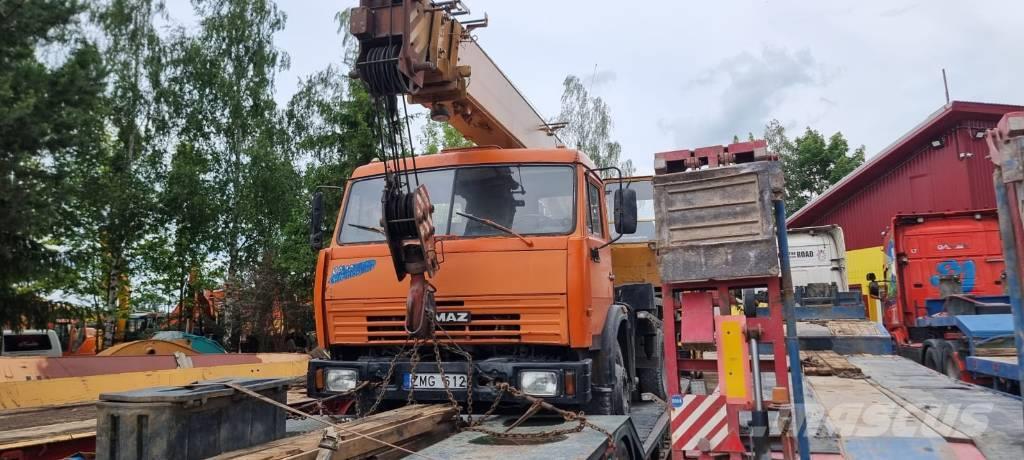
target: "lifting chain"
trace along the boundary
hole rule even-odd
[[[351,390],[318,400],[322,402],[339,397],[355,395],[356,415],[362,417],[374,414],[384,398],[389,383],[393,379],[398,362],[404,357],[409,356],[410,372],[410,381],[414,382],[417,369],[421,359],[419,352],[420,346],[429,340],[433,348],[436,365],[441,378],[449,405],[455,409],[457,419],[462,414],[463,408],[458,402],[452,390],[448,385],[441,355],[441,348],[466,359],[467,365],[466,406],[466,420],[459,428],[464,431],[471,431],[502,439],[535,441],[550,440],[566,435],[580,432],[587,428],[593,429],[608,438],[606,457],[612,459],[614,451],[614,437],[610,432],[588,420],[582,411],[574,412],[561,409],[543,400],[524,393],[507,382],[496,381],[485,374],[481,374],[495,392],[495,398],[487,411],[474,419],[472,412],[475,364],[472,355],[459,347],[443,328],[437,327],[451,343],[443,343],[436,337],[429,339],[414,339],[411,349],[406,350],[408,340],[391,360],[385,376],[382,381],[372,384],[364,382]],[[499,406],[505,395],[531,403],[527,412],[535,412],[542,408],[558,415],[568,422],[578,422],[574,427],[534,432],[504,432],[485,428],[481,425],[492,416]],[[364,413],[361,406],[361,399],[357,394],[375,385],[378,390],[371,407]],[[411,384],[407,397],[407,404],[415,404],[414,389]]]
[[[614,438],[611,433],[587,420],[583,412],[574,412],[560,409],[541,399],[525,394],[518,389],[505,382],[492,382],[491,386],[501,393],[507,393],[519,399],[527,400],[531,403],[529,411],[535,411],[542,408],[558,414],[566,421],[578,421],[577,425],[572,428],[548,430],[549,431],[521,433],[501,432],[471,425],[462,429],[466,431],[478,432],[498,438],[521,440],[549,440],[564,435],[581,432],[584,428],[589,428],[605,435],[608,439],[608,451],[609,455],[614,449]]]
[[[356,401],[357,416],[361,418],[365,416],[371,415],[376,412],[376,410],[382,401],[386,391],[387,383],[391,381],[393,377],[396,365],[400,358],[404,356],[406,352],[405,349],[408,344],[407,340],[400,350],[391,360],[386,374],[383,380],[378,384],[379,390],[371,407],[364,415],[361,410],[360,397],[357,395],[355,399]]]
[[[415,403],[414,390],[417,368],[421,359],[419,352],[419,347],[422,339],[415,339],[411,353],[410,364],[410,383],[409,390],[407,394],[407,404],[411,405]],[[393,364],[391,369],[388,372],[393,374]],[[383,382],[385,386],[387,381]]]

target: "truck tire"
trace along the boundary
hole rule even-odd
[[[959,381],[961,380],[961,373],[957,362],[956,361],[954,345],[948,341],[942,340],[939,349],[942,356],[942,366],[940,371],[952,379]]]
[[[595,366],[594,374],[595,378],[594,385],[599,386],[601,391],[594,389],[594,396],[590,403],[586,405],[585,410],[586,414],[601,415],[625,415],[629,413],[632,393],[627,370],[625,366],[625,361],[620,345],[617,342],[607,350],[602,349],[594,358],[595,362],[603,363]],[[611,381],[602,381],[609,375],[604,371],[607,367],[610,374]]]
[[[930,339],[924,342],[925,351],[923,356],[923,360],[922,364],[926,367],[940,373],[945,373],[943,356],[940,340]]]
[[[651,393],[663,400],[667,400],[667,386],[665,377],[664,356],[664,335],[663,331],[659,330],[656,335],[652,336],[646,338],[651,349],[649,353],[645,350],[649,358],[660,360],[661,365],[650,368],[637,368],[637,374],[639,381],[639,393]]]
[[[611,411],[609,415],[628,415],[630,410],[631,394],[629,382],[629,375],[625,365],[625,361],[620,346],[616,346],[612,351],[612,359],[614,363],[611,402]]]
[[[617,460],[629,460],[633,459],[632,451],[627,440],[623,438],[618,438],[614,445],[614,452],[615,450],[614,458]]]

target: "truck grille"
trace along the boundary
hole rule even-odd
[[[513,296],[459,301],[438,299],[438,312],[471,312],[470,322],[463,324],[449,323],[438,325],[444,329],[436,334],[441,338],[463,342],[486,343],[509,343],[522,342],[559,344],[568,341],[566,299],[564,295],[538,295],[526,297]],[[328,302],[326,317],[330,333],[329,341],[333,344],[386,343],[403,344],[408,338],[404,326],[405,313],[404,298],[400,301],[396,299],[368,304],[357,301]]]
[[[471,322],[464,324],[446,324],[438,325],[454,340],[520,340],[520,314],[483,314],[477,313],[472,315]],[[405,335],[404,325],[405,315],[381,315],[379,316],[367,316],[367,335],[368,341],[388,341],[395,340],[397,333],[400,337]],[[438,330],[437,335],[447,338],[444,333]]]

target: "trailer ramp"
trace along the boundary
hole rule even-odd
[[[843,455],[847,459],[887,458],[897,453],[904,458],[950,459],[983,457],[989,459],[1024,458],[1024,422],[1021,417],[1023,403],[1017,398],[982,387],[958,381],[898,356],[853,355],[844,357],[864,375],[857,378],[845,378],[837,376],[807,376],[808,392],[814,395],[809,400],[820,406],[817,411],[807,411],[825,418],[821,422],[837,434]]]
[[[1021,416],[1023,409],[1019,398],[983,387],[951,379],[944,375],[896,356],[853,356],[848,359],[860,368],[872,380],[917,408],[929,414],[941,413],[942,421],[957,420],[955,428],[970,438],[976,447],[989,459],[1014,458],[1024,458],[1024,420]],[[934,425],[938,423],[933,416],[930,423]],[[952,414],[958,411],[959,415],[954,419]],[[940,413],[935,409],[946,409]]]

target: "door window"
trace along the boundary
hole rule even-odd
[[[601,224],[600,195],[600,189],[591,182],[587,182],[587,200],[588,210],[587,225],[589,233],[598,236],[603,236],[603,230]]]

